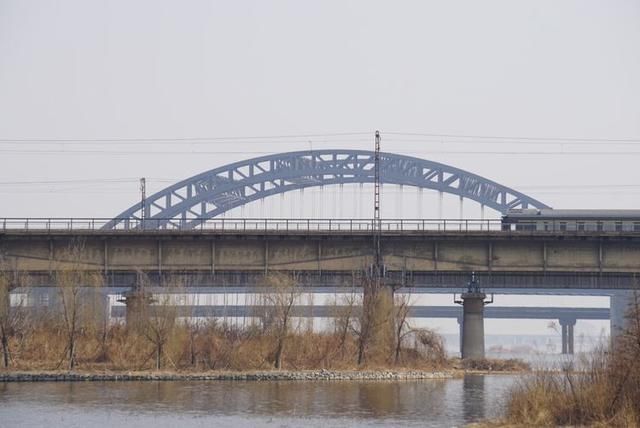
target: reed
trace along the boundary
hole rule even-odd
[[[560,371],[538,371],[518,382],[509,395],[504,423],[513,425],[532,426],[605,426],[636,427],[640,426],[640,303],[636,293],[628,314],[628,328],[608,347],[601,347],[576,369],[571,365],[564,366]]]

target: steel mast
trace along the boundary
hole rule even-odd
[[[381,229],[380,202],[380,145],[381,139],[379,131],[375,131],[375,138],[374,165],[374,215],[373,224],[374,246],[374,257],[372,269],[373,280],[376,286],[380,286],[384,271],[381,248]]]

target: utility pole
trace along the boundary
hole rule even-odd
[[[374,257],[372,271],[373,279],[376,287],[380,287],[384,271],[381,248],[381,228],[380,205],[380,145],[381,139],[379,131],[375,131],[375,138],[374,165],[374,216],[373,223],[374,245]]]
[[[146,178],[142,177],[140,180],[141,203],[140,209],[141,211],[140,217],[141,221],[141,228],[145,229],[144,228],[145,215],[146,193]]]

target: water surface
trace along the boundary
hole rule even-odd
[[[498,416],[502,410],[505,393],[515,380],[515,376],[493,375],[468,375],[463,379],[392,382],[179,382],[84,382],[0,383],[0,427],[39,427],[43,426],[86,427],[116,426],[127,427],[253,427],[402,426],[451,427]]]

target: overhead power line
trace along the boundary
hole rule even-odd
[[[285,144],[298,142],[303,143],[309,142],[309,138],[329,138],[360,137],[349,141],[369,141],[366,137],[371,132],[328,132],[326,133],[306,133],[298,134],[231,136],[177,137],[140,137],[86,138],[0,138],[0,144],[94,144],[117,143],[153,144],[164,143],[187,142],[197,144],[223,144],[231,142],[238,143],[252,143]],[[550,143],[570,143],[581,144],[594,143],[598,144],[607,143],[640,144],[640,138],[618,138],[604,137],[600,138],[586,137],[550,137],[516,136],[472,134],[462,134],[427,132],[384,132],[388,135],[402,138],[411,137],[485,140],[496,140],[488,144],[520,142],[525,143],[545,142]],[[451,141],[446,142],[459,143],[488,143],[483,141],[468,142],[462,141]],[[322,141],[310,141],[314,144]],[[412,141],[425,141],[421,139]]]
[[[148,143],[167,142],[222,142],[242,140],[263,140],[313,138],[328,138],[363,135],[369,135],[371,132],[337,132],[335,133],[318,133],[296,134],[269,135],[263,136],[241,136],[207,137],[166,137],[156,138],[152,137],[138,138],[117,137],[115,138],[40,138],[17,139],[5,138],[0,139],[1,143],[101,143],[124,142],[144,142]]]
[[[44,185],[53,184],[79,184],[86,183],[90,184],[97,183],[128,183],[134,180],[139,180],[136,178],[117,178],[109,179],[101,178],[99,179],[79,179],[57,180],[43,180],[21,181],[6,181],[4,182],[0,181],[0,185],[39,185],[46,184]]]
[[[239,151],[235,150],[227,151],[221,150],[209,151],[197,150],[199,151],[189,150],[154,151],[142,150],[66,150],[60,149],[32,150],[10,149],[0,149],[0,153],[29,154],[37,154],[42,155],[46,154],[57,155],[89,155],[93,154],[106,155],[135,155],[154,156],[169,155],[173,156],[178,155],[186,156],[197,155],[217,155],[226,154],[243,155],[247,154],[264,155],[279,153],[276,151],[265,151],[247,150]],[[546,155],[569,156],[634,155],[640,155],[640,150],[630,151],[629,150],[619,151],[612,150],[606,151],[601,150],[597,151],[532,151],[502,150],[478,151],[460,150],[456,151],[446,150],[406,150],[405,154],[426,154],[465,155]]]
[[[633,143],[640,143],[640,138],[610,138],[556,137],[543,137],[521,136],[487,135],[457,134],[431,133],[401,132],[385,132],[386,134],[400,136],[416,136],[442,138],[465,138],[484,139],[507,140],[545,141],[558,142],[610,142]]]

